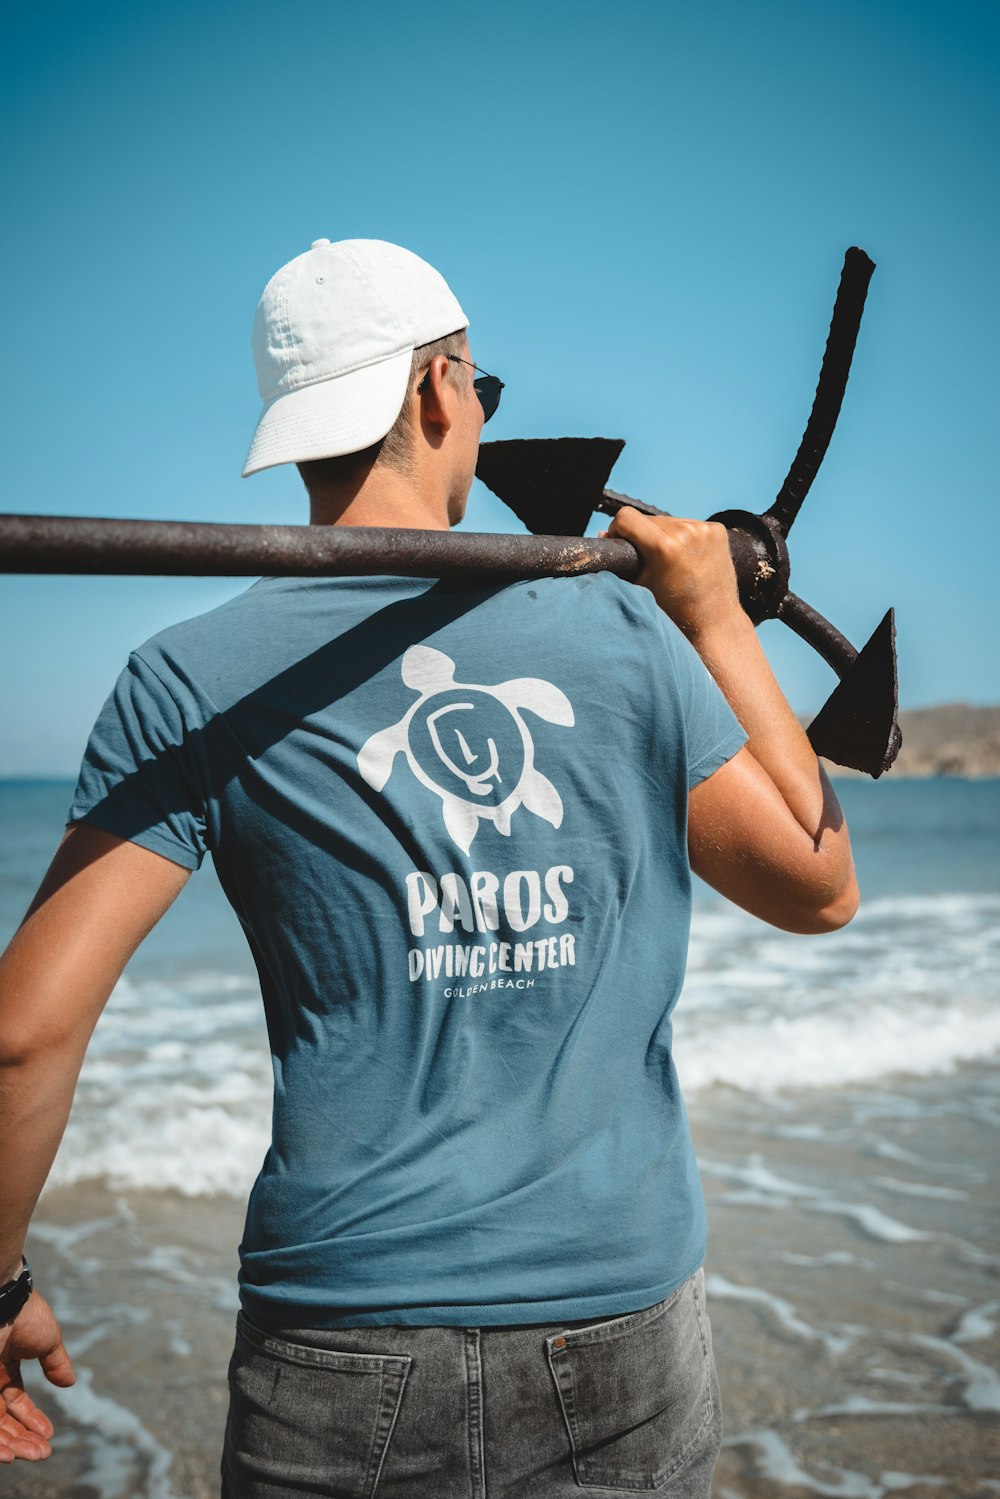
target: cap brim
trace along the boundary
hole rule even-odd
[[[279,396],[265,408],[256,428],[242,473],[243,477],[275,465],[343,455],[365,449],[386,435],[400,413],[406,393],[412,361],[412,350],[408,349],[388,358],[326,381],[318,382]]]

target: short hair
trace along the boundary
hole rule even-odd
[[[361,470],[369,470],[380,464],[406,474],[411,473],[414,447],[410,415],[410,398],[418,379],[437,355],[458,355],[463,348],[466,334],[464,328],[414,349],[406,390],[400,411],[393,425],[382,439],[362,450],[348,454],[299,462],[296,466],[308,491],[337,485],[356,476]],[[450,360],[445,377],[456,381],[464,376],[464,369]]]

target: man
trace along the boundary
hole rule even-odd
[[[846,825],[829,783],[775,681],[739,601],[724,528],[691,520],[647,518],[626,507],[604,533],[632,540],[644,560],[638,587],[604,573],[501,585],[402,578],[264,579],[216,611],[168,630],[133,654],[91,736],[64,841],[0,969],[0,1125],[6,1145],[0,1212],[1,1458],[45,1457],[52,1426],[19,1386],[19,1360],[34,1357],[57,1386],[74,1378],[53,1314],[21,1268],[27,1224],[60,1140],[90,1033],[126,961],[209,850],[258,964],[275,1063],[274,1139],[248,1203],[222,1487],[230,1499],[299,1494],[561,1496],[584,1490],[707,1497],[721,1437],[721,1407],[704,1298],[705,1213],[672,1056],[670,1018],[684,976],[692,869],[759,918],[795,932],[829,932],[852,918],[858,898]],[[312,523],[449,529],[464,515],[483,423],[499,400],[500,381],[476,373],[464,313],[439,274],[409,252],[378,241],[317,242],[272,277],[258,307],[253,341],[264,408],[244,471],[296,461],[310,493]]]

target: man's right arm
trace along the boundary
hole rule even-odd
[[[0,1177],[0,1284],[17,1276],[28,1224],[66,1125],[79,1072],[93,1028],[129,957],[180,891],[190,871],[153,852],[85,824],[75,824],[67,833],[22,925],[0,960],[0,1139],[3,1143],[3,1168]],[[19,1359],[40,1357],[44,1374],[58,1384],[72,1382],[72,1371],[47,1304],[36,1291],[12,1326],[0,1328],[0,1458],[43,1456],[51,1426],[19,1387]]]
[[[748,735],[747,745],[689,793],[688,842],[692,870],[725,896],[768,923],[797,933],[820,933],[843,927],[856,912],[859,896],[846,822],[831,784],[772,673],[754,627],[741,606],[725,528],[719,524],[669,517],[647,517],[627,506],[616,514],[606,534],[632,541],[644,562],[637,583],[648,588],[696,649]]]

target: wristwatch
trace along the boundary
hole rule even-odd
[[[22,1255],[22,1270],[17,1277],[0,1287],[0,1327],[7,1326],[17,1318],[27,1301],[33,1289],[33,1281],[27,1259]]]

